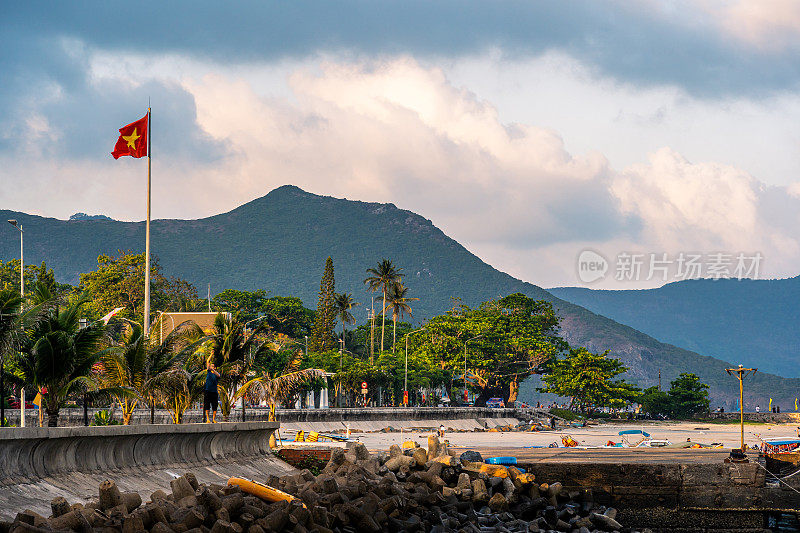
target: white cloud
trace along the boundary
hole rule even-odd
[[[744,247],[750,249],[760,243],[756,188],[757,184],[753,178],[735,167],[711,163],[691,163],[679,154],[668,148],[664,148],[650,155],[648,163],[631,166],[615,177],[611,190],[619,200],[622,212],[637,215],[643,222],[648,240],[657,242],[667,249],[678,249],[689,244],[696,249],[722,248],[730,250]]]
[[[717,1],[698,0],[702,6],[717,17],[721,25],[732,36],[767,50],[778,50],[790,46],[796,46],[800,40],[800,4],[795,0],[753,0]]]
[[[204,134],[228,147],[225,157],[211,163],[163,153],[154,162],[155,217],[200,217],[227,210],[289,182],[316,193],[361,200],[390,202],[422,214],[488,262],[517,276],[545,286],[576,284],[575,259],[583,248],[595,248],[610,258],[623,251],[664,252],[699,251],[762,252],[767,259],[768,275],[794,275],[799,255],[795,228],[799,202],[778,187],[770,193],[780,200],[773,209],[762,183],[736,165],[707,162],[693,163],[678,149],[659,146],[640,152],[640,160],[650,153],[647,163],[614,165],[599,151],[568,149],[553,117],[568,109],[585,119],[596,105],[600,118],[612,113],[642,116],[680,123],[688,110],[701,108],[699,101],[685,105],[685,95],[671,88],[643,93],[607,80],[596,89],[594,74],[573,62],[561,79],[571,79],[562,108],[543,112],[544,122],[520,110],[518,122],[506,119],[512,112],[476,95],[466,83],[453,83],[448,70],[422,65],[408,57],[359,62],[326,61],[299,65],[239,70],[198,63],[171,70],[182,61],[173,57],[154,62],[98,62],[93,69],[93,84],[107,84],[147,75],[178,85],[195,101],[197,125]],[[61,217],[76,211],[105,213],[115,217],[141,219],[142,203],[130,199],[143,198],[143,166],[134,161],[52,161],[43,152],[24,160],[0,161],[8,169],[28,176],[30,187],[13,195],[22,209],[44,211],[38,190],[50,188]],[[27,138],[36,145],[38,136],[58,136],[44,117],[29,123]],[[614,129],[593,132],[601,147],[626,141],[612,138]],[[654,102],[668,101],[664,116],[653,118]],[[555,82],[543,80],[533,89],[556,92]],[[607,99],[590,97],[599,91],[613,95]],[[800,199],[796,184],[788,189]]]

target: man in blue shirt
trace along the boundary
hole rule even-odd
[[[204,413],[204,421],[207,423],[211,422],[216,423],[216,412],[218,408],[218,399],[219,401],[217,385],[220,375],[210,358],[207,362],[207,373],[204,388],[204,403],[203,407]],[[209,410],[212,409],[212,417],[209,421]]]

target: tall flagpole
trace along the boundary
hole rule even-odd
[[[148,166],[147,189],[146,230],[145,268],[144,309],[144,318],[143,322],[144,328],[144,335],[149,337],[150,315],[150,229],[151,207],[151,108],[148,106],[148,130],[147,134]]]

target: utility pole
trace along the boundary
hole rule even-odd
[[[659,368],[658,375],[658,389],[659,393],[662,389],[661,384],[661,371]]]
[[[736,374],[740,384],[740,424],[741,446],[742,454],[745,450],[743,418],[743,379],[749,375],[753,375],[757,372],[757,368],[744,368],[741,364],[736,368],[730,368],[725,371],[730,375]]]

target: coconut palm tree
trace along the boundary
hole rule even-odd
[[[369,268],[365,271],[370,275],[363,282],[368,285],[369,290],[375,292],[381,289],[382,293],[383,309],[386,310],[387,292],[391,286],[402,281],[402,268],[396,268],[390,259],[382,259],[378,264],[376,268]],[[384,351],[384,337],[385,313],[382,311],[381,336],[381,351]]]
[[[205,381],[205,367],[203,353],[197,353],[185,361],[182,366],[160,373],[152,379],[152,393],[155,400],[165,406],[171,416],[173,423],[182,424],[184,412],[197,402],[202,395]]]
[[[20,321],[21,309],[23,301],[19,292],[13,289],[7,288],[0,291],[0,355],[7,356],[15,352],[18,345],[22,330]]]
[[[105,336],[105,328],[101,323],[95,322],[81,328],[80,320],[83,306],[88,302],[87,296],[81,296],[66,305],[56,298],[43,309],[43,316],[31,327],[25,343],[21,347],[18,365],[22,378],[42,392],[46,389],[43,400],[48,419],[48,426],[57,426],[60,409],[70,394],[93,387],[92,373],[93,365],[99,361],[101,344]]]
[[[210,343],[207,349],[207,356],[222,373],[218,383],[218,388],[221,410],[225,421],[229,421],[230,413],[237,399],[236,393],[250,371],[254,360],[260,355],[260,351],[266,349],[259,336],[269,328],[267,321],[261,321],[248,335],[244,330],[244,323],[239,318],[239,314],[229,315],[219,313],[215,318],[210,335]]]
[[[387,309],[391,309],[393,322],[393,347],[392,352],[394,353],[396,346],[396,327],[398,317],[402,317],[406,314],[412,317],[412,310],[408,303],[412,301],[419,301],[419,298],[413,298],[406,296],[409,289],[400,283],[396,283],[392,285],[387,293],[387,301],[386,306],[383,311],[385,313]]]
[[[345,335],[345,324],[353,324],[357,321],[350,311],[351,309],[360,304],[352,299],[352,293],[336,293],[334,296],[334,306],[337,317],[342,322],[342,340],[344,343]]]
[[[124,319],[126,324],[125,329],[117,342],[101,352],[101,383],[106,387],[117,389],[121,392],[112,395],[121,406],[124,425],[129,424],[134,410],[140,401],[146,403],[151,409],[151,423],[154,423],[155,396],[154,391],[155,380],[161,373],[180,368],[182,364],[198,345],[206,339],[198,326],[188,321],[181,324],[172,331],[159,343],[154,336],[144,337],[141,323]]]
[[[13,377],[5,373],[5,363],[7,358],[15,356],[24,330],[21,318],[22,314],[21,312],[23,301],[19,292],[13,289],[7,288],[0,291],[0,369],[7,384],[10,377],[13,382]],[[0,402],[4,401],[5,395],[3,380],[0,380]],[[5,423],[4,419],[0,422]]]
[[[264,368],[259,368],[259,375],[245,382],[239,389],[236,394],[237,399],[247,395],[260,401],[265,400],[270,405],[270,420],[274,420],[274,412],[275,404],[279,402],[285,402],[300,391],[304,386],[315,380],[324,378],[326,374],[324,370],[311,368],[300,370],[299,367],[303,358],[302,352],[298,351],[296,355],[290,359],[282,370],[272,373]]]

